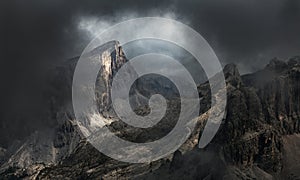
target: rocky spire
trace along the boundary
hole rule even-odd
[[[120,46],[119,42],[115,41],[112,41],[94,50],[98,57],[101,61],[101,68],[97,78],[96,87],[97,103],[98,101],[99,110],[104,116],[108,115],[107,112],[111,110],[111,96],[110,94],[113,78],[116,73],[120,67],[128,61],[126,58],[121,46]]]
[[[238,88],[241,86],[242,82],[240,74],[238,69],[236,65],[231,63],[232,64],[228,64],[224,67],[223,72],[227,83],[228,83]]]

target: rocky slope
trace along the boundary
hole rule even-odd
[[[33,176],[37,173],[31,169],[40,169],[50,165],[54,165],[60,162],[64,159],[72,154],[82,138],[81,133],[74,120],[74,118],[71,101],[72,76],[78,59],[78,57],[68,60],[63,64],[55,68],[54,72],[48,81],[50,85],[45,92],[45,100],[48,104],[49,107],[47,120],[56,122],[56,128],[46,129],[41,130],[34,133],[23,142],[17,142],[7,151],[3,151],[6,153],[1,153],[1,171],[5,172],[9,170],[15,169],[17,174],[32,174]],[[99,54],[103,60],[102,68],[106,68],[107,72],[102,70],[103,74],[99,74],[98,79],[104,81],[106,90],[101,94],[108,94],[111,82],[109,76],[118,68],[125,62],[124,54],[117,42],[110,42],[93,50],[89,55]],[[103,99],[99,99],[99,104],[102,104],[101,109],[107,111],[109,110],[110,104]],[[106,67],[109,62],[110,60],[111,65],[108,69]],[[112,52],[109,55],[108,52]]]
[[[9,158],[2,166],[0,177],[3,179],[15,177],[33,179],[149,179],[289,179],[299,179],[300,162],[298,151],[300,147],[299,141],[300,99],[300,57],[295,57],[286,62],[274,59],[262,70],[252,74],[241,76],[236,66],[231,64],[225,66],[224,71],[227,87],[227,106],[226,113],[220,129],[212,142],[204,149],[197,148],[198,141],[208,116],[216,107],[211,107],[210,102],[211,96],[208,82],[198,85],[199,96],[202,98],[201,103],[200,116],[196,119],[197,123],[195,130],[185,144],[178,150],[166,158],[147,164],[131,164],[119,162],[107,157],[99,152],[79,136],[78,127],[73,122],[74,118],[70,102],[70,94],[72,75],[77,59],[74,58],[58,69],[56,77],[52,85],[52,91],[49,104],[50,109],[49,116],[59,121],[57,128],[46,136],[39,133],[32,136],[24,143]],[[154,80],[150,77],[144,77],[144,80],[137,81],[131,93],[136,95],[134,103],[136,107],[156,91],[150,90],[156,87],[168,96],[169,94],[167,116],[156,126],[147,130],[133,128],[120,121],[115,121],[107,125],[110,129],[122,138],[136,142],[143,142],[158,139],[170,131],[176,122],[179,111],[179,103],[176,90],[169,91],[171,86],[164,79]],[[105,84],[98,92],[99,111],[104,115],[112,115],[109,93],[113,75],[127,60],[122,50],[115,41],[94,50],[94,54],[100,53],[104,63],[102,67],[105,71],[97,77],[100,84]],[[142,106],[134,110],[139,114],[146,114],[150,111],[147,106]],[[113,53],[107,54],[107,50],[113,48]],[[147,84],[141,84],[146,80]]]

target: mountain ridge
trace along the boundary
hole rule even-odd
[[[54,132],[54,137],[49,140],[48,146],[62,152],[63,156],[54,160],[44,159],[41,153],[42,161],[36,160],[34,153],[29,154],[29,163],[17,164],[23,158],[16,153],[9,157],[8,161],[1,166],[0,178],[8,178],[49,179],[63,177],[71,178],[112,179],[120,178],[125,179],[156,179],[160,178],[179,179],[180,176],[184,176],[188,179],[217,179],[221,178],[234,179],[252,179],[256,178],[277,179],[288,177],[296,178],[300,176],[297,172],[300,168],[295,165],[291,168],[285,167],[295,161],[286,155],[286,151],[293,152],[300,147],[291,145],[298,140],[300,113],[299,87],[300,73],[300,57],[293,57],[287,63],[274,58],[263,70],[250,74],[241,76],[236,65],[230,63],[224,67],[228,100],[225,116],[220,129],[211,143],[204,150],[196,147],[208,116],[216,107],[211,107],[211,96],[208,81],[198,86],[199,95],[202,99],[201,103],[200,116],[195,120],[197,125],[190,137],[179,150],[165,158],[148,164],[131,164],[119,162],[103,155],[81,138],[77,126],[74,122],[74,115],[68,97],[63,97],[71,88],[72,71],[74,70],[76,59],[72,60],[71,65],[63,66],[57,76],[65,83],[57,83],[50,104],[52,108],[50,113],[54,119],[61,121]],[[106,126],[119,133],[122,137],[140,141],[151,140],[159,137],[159,132],[155,137],[147,136],[141,132],[116,121]],[[122,64],[126,62],[126,58],[115,42],[111,42],[115,49],[111,54],[106,54],[105,58],[116,60],[121,63],[115,69],[120,68]],[[166,118],[167,122],[153,132],[166,131],[176,118],[177,100],[171,101],[169,106],[175,110],[171,116]],[[31,148],[27,142],[25,153],[39,151],[36,147]],[[109,101],[105,101],[103,111],[109,112]],[[139,114],[147,114],[147,106],[138,110]],[[108,87],[111,83],[105,79]],[[113,70],[109,74],[111,79]],[[105,76],[101,73],[98,77]],[[110,112],[106,116],[112,115]],[[100,103],[104,102],[100,99]]]

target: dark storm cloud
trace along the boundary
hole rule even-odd
[[[193,1],[180,1],[178,7],[186,6],[188,8],[179,8],[178,11],[192,21],[193,26],[207,39],[217,52],[218,55],[223,62],[234,62],[238,64],[243,71],[252,71],[260,68],[268,62],[271,58],[276,56],[282,58],[286,58],[300,53],[300,22],[300,2],[296,0],[249,0],[245,1],[233,0],[203,0],[196,3]]]
[[[82,2],[60,0],[38,1],[29,0],[27,1],[13,0],[11,1],[1,2],[0,10],[1,14],[1,48],[2,52],[1,61],[1,84],[0,131],[0,145],[6,137],[21,136],[39,127],[51,124],[46,122],[47,118],[44,113],[47,102],[42,98],[43,92],[43,86],[47,86],[46,78],[49,67],[57,64],[62,61],[80,54],[84,47],[88,43],[84,33],[79,31],[77,27],[78,21],[82,16],[87,17],[91,16],[108,17],[121,11],[130,11],[141,12],[148,7],[161,7],[169,5],[171,3],[158,1],[125,1],[117,0],[112,2],[95,0],[93,1],[80,1]]]
[[[222,63],[235,62],[241,69],[243,73],[259,69],[267,63],[269,59],[276,56],[284,59],[290,56],[300,54],[300,2],[296,0],[184,0],[90,0],[85,1],[45,0],[37,1],[29,0],[25,1],[17,0],[13,0],[0,3],[1,19],[1,48],[5,55],[1,57],[1,111],[0,115],[1,121],[1,128],[11,125],[11,129],[22,124],[34,124],[29,126],[41,126],[44,122],[43,110],[44,100],[40,98],[47,68],[64,60],[80,54],[90,37],[78,28],[78,22],[82,17],[87,18],[92,17],[110,21],[115,24],[120,18],[132,15],[137,16],[148,16],[163,15],[170,12],[175,15],[176,19],[188,24],[202,34],[215,50]],[[8,134],[2,130],[2,134]]]

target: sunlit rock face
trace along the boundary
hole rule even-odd
[[[117,41],[113,41],[104,45],[99,48],[95,49],[98,53],[99,59],[101,63],[100,71],[99,72],[96,83],[96,94],[99,110],[100,113],[106,117],[108,116],[108,111],[112,112],[111,96],[110,91],[111,93],[111,89],[113,78],[117,72],[121,67],[124,64],[128,61],[126,58],[124,53],[121,47]]]
[[[106,118],[116,116],[113,110],[111,99],[111,88],[114,77],[118,71],[123,65],[129,61],[126,57],[124,52],[121,46],[117,41],[112,41],[101,46],[92,51],[90,54],[94,59],[98,59],[101,63],[100,70],[97,77],[96,86],[96,95],[99,113]],[[138,75],[135,71],[133,67],[131,67],[129,63],[127,71],[123,78],[131,78],[136,80],[132,85],[129,94],[130,103],[134,111],[135,110],[148,105],[148,101],[151,96],[158,93],[169,99],[180,96],[176,87],[171,81],[164,77],[154,74],[147,75],[140,77]],[[119,90],[128,85],[122,84],[122,80],[118,85]],[[97,53],[94,57],[93,55]]]
[[[79,58],[77,57],[68,60],[55,68],[52,75],[48,79],[50,85],[46,90],[44,95],[49,107],[47,121],[53,121],[52,126],[33,133],[23,141],[18,141],[9,147],[8,150],[0,148],[0,169],[1,171],[10,167],[23,168],[30,168],[40,163],[43,166],[57,163],[71,154],[82,138],[81,133],[74,120],[75,118],[73,112],[71,100],[72,88],[72,79],[76,64]],[[110,98],[109,94],[113,76],[120,67],[127,61],[121,48],[118,42],[112,41],[95,49],[89,53],[99,55],[102,60],[101,72],[98,76],[98,80],[105,89],[101,97],[108,96],[105,98],[99,99],[101,110],[104,111],[104,110],[108,111],[110,106]]]

